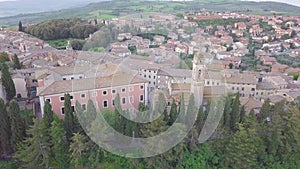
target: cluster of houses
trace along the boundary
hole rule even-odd
[[[65,50],[57,50],[40,40],[24,33],[6,30],[0,30],[0,51],[6,52],[11,56],[16,53],[26,69],[11,71],[17,92],[23,98],[31,98],[38,97],[41,112],[43,115],[43,107],[46,100],[50,102],[54,111],[60,118],[64,118],[64,93],[70,93],[72,106],[74,107],[77,100],[85,111],[88,100],[94,101],[97,110],[114,108],[116,95],[119,94],[122,108],[133,113],[137,112],[139,103],[150,105],[157,90],[164,92],[169,106],[174,98],[178,103],[183,92],[188,102],[188,95],[194,93],[198,105],[205,104],[207,100],[217,98],[227,93],[239,93],[242,102],[248,113],[252,110],[259,111],[265,99],[270,99],[272,104],[282,101],[292,101],[300,97],[300,80],[290,76],[289,72],[300,73],[299,69],[290,67],[286,65],[278,64],[276,58],[272,57],[274,53],[283,51],[287,52],[295,57],[299,57],[300,29],[300,19],[296,17],[262,16],[247,16],[234,13],[206,13],[187,15],[183,20],[167,14],[154,14],[150,17],[140,16],[136,18],[125,17],[121,18],[115,18],[105,22],[105,24],[113,24],[122,29],[127,25],[145,33],[154,32],[158,24],[166,30],[166,36],[156,35],[150,40],[127,32],[119,34],[116,41],[110,44],[108,52],[96,52]],[[260,49],[254,52],[255,58],[260,60],[265,65],[269,65],[271,70],[258,72],[250,71],[241,71],[234,68],[239,68],[242,63],[242,58],[250,54],[249,45],[250,41],[255,41]],[[189,20],[191,16],[195,20],[202,20],[209,17],[218,18],[249,18],[249,22],[237,22],[233,25],[219,26],[215,28],[208,26],[204,29],[197,27],[197,23]],[[192,69],[179,69],[178,65],[182,62],[183,57],[194,56]],[[261,22],[267,23],[273,27],[274,33],[270,33],[261,26]],[[132,46],[136,49],[135,53],[131,52]],[[287,49],[281,50],[284,45]]]

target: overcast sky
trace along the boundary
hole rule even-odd
[[[255,1],[273,1],[286,3],[298,6],[300,7],[300,0],[252,0]],[[9,1],[17,1],[15,0],[0,0],[0,2]],[[84,1],[86,0],[81,0]]]

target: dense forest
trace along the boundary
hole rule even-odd
[[[172,102],[170,112],[166,108],[153,110],[163,110],[162,115],[151,123],[135,123],[122,116],[119,109],[120,99],[118,94],[115,99],[115,111],[104,110],[100,113],[96,112],[95,106],[91,100],[88,103],[85,112],[80,104],[76,101],[75,112],[73,114],[69,94],[65,94],[65,117],[62,121],[54,113],[49,102],[45,102],[44,117],[40,123],[35,120],[21,114],[17,103],[13,99],[7,106],[0,100],[0,136],[0,143],[1,156],[3,160],[0,164],[0,168],[4,169],[19,168],[59,168],[63,169],[72,168],[79,169],[126,168],[211,168],[236,169],[240,168],[249,169],[277,169],[281,168],[288,169],[300,168],[300,151],[300,122],[299,99],[291,103],[280,102],[272,106],[269,100],[265,101],[259,114],[255,114],[253,110],[247,116],[244,107],[240,105],[239,93],[222,97],[217,101],[209,101],[204,108],[194,109],[195,101],[193,95],[190,96],[188,106],[184,106],[184,99],[182,95],[178,106],[175,101]],[[121,157],[110,153],[102,149],[90,139],[86,132],[102,124],[96,120],[103,116],[107,123],[120,133],[131,136],[133,131],[136,133],[135,137],[145,138],[154,136],[164,131],[172,125],[185,124],[177,118],[188,120],[184,118],[187,114],[195,112],[196,122],[184,140],[172,149],[162,154],[153,157],[136,159]],[[218,120],[214,115],[221,115],[218,124],[213,135],[204,143],[198,143],[198,136],[205,128],[205,120]],[[158,107],[168,106],[161,93],[158,97]],[[149,108],[140,103],[139,112],[149,114]],[[85,120],[89,124],[85,126],[81,126]],[[219,109],[221,105],[223,105],[224,109]]]
[[[55,19],[42,22],[28,27],[24,29],[25,32],[44,40],[69,39],[67,38],[83,39],[89,37],[90,34],[92,34],[98,30],[101,26],[101,24],[94,25],[90,24],[85,20],[75,18],[73,19]]]

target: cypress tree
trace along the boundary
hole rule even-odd
[[[169,125],[171,125],[175,122],[178,115],[176,101],[175,103],[175,99],[173,99],[171,106],[170,114],[170,118],[168,124]]]
[[[51,135],[53,148],[54,159],[56,163],[56,166],[61,169],[68,169],[70,164],[69,149],[68,144],[65,133],[63,120],[57,119],[55,119],[51,127]]]
[[[7,65],[5,64],[3,64],[2,67],[2,75],[1,80],[2,78],[2,83],[4,87],[6,94],[6,101],[8,101],[8,102],[12,99],[13,99],[16,94],[15,86],[13,81],[9,72],[9,69]]]
[[[15,54],[14,55],[13,60],[14,66],[13,64],[14,68],[15,69],[21,69],[21,64],[20,64],[18,56]]]
[[[189,99],[189,103],[187,109],[187,111],[185,119],[186,124],[190,124],[190,126],[193,122],[193,119],[194,121],[196,117],[195,106],[195,98],[193,94],[191,94]]]
[[[25,168],[33,168],[31,169],[50,167],[50,160],[52,156],[49,152],[49,148],[45,143],[45,138],[43,134],[42,134],[46,128],[45,129],[45,125],[39,125],[37,121],[35,120],[33,125],[27,132],[28,137],[23,142],[18,148],[18,152],[17,150],[15,157],[19,160],[22,161]]]
[[[240,123],[244,122],[244,118],[246,117],[246,113],[245,106],[242,106],[240,112]]]
[[[33,125],[34,123],[33,118],[34,120],[34,116],[31,111],[27,110],[26,106],[25,109],[24,113],[25,111],[23,119],[24,123],[24,129],[26,132],[29,128],[29,127]]]
[[[182,123],[184,123],[185,117],[186,116],[185,105],[184,96],[182,92],[180,99],[179,113],[179,117],[177,118],[179,118],[179,122]]]
[[[91,124],[92,124],[92,123],[96,118],[97,111],[95,106],[92,100],[88,100],[87,109],[85,114],[86,116],[86,121],[87,119],[85,126],[86,124],[88,129],[89,129]]]
[[[19,24],[18,31],[23,31],[23,26],[21,21],[19,21]]]
[[[266,121],[267,117],[270,117],[270,113],[271,109],[270,100],[268,99],[266,99],[265,102],[264,102],[262,107],[258,116],[258,122],[259,122],[261,123]]]
[[[14,151],[16,149],[16,145],[24,138],[25,134],[25,129],[23,121],[20,114],[20,109],[17,101],[13,100],[12,100],[9,105],[10,120],[11,126],[11,133],[12,131],[11,140]]]
[[[195,125],[197,130],[197,133],[200,134],[200,132],[201,132],[206,120],[208,113],[207,111],[203,111],[203,107],[199,107],[198,112],[196,119]]]
[[[12,152],[11,137],[11,130],[9,120],[10,122],[9,118],[4,101],[1,98],[0,101],[0,150],[2,151],[0,151],[2,155],[7,155],[11,153]]]
[[[117,131],[121,132],[122,130],[122,114],[121,116],[119,111],[123,111],[122,110],[120,102],[120,97],[118,93],[117,94],[115,98],[114,103],[115,111],[114,109],[115,115],[115,126],[114,126]]]
[[[51,127],[51,123],[52,123],[54,119],[53,118],[53,114],[52,107],[49,101],[46,101],[44,107],[44,115],[43,120],[45,123],[46,127],[50,128]]]
[[[74,128],[75,128],[74,122],[75,120],[74,114],[73,114],[71,105],[70,96],[69,94],[65,94],[64,97],[64,116],[65,114],[64,121],[64,129],[65,127],[67,141],[70,143],[72,137],[75,132]]]
[[[239,97],[240,99],[239,95],[240,97],[239,93],[237,93],[233,102],[231,114],[231,118],[230,127],[231,131],[236,131],[238,128],[238,124],[240,121],[240,102]]]

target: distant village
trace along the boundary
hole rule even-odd
[[[270,99],[271,104],[283,101],[293,101],[300,96],[300,67],[283,63],[277,58],[288,57],[297,60],[300,56],[300,18],[292,16],[265,16],[247,15],[229,12],[213,12],[202,11],[194,13],[186,13],[181,17],[169,14],[152,13],[147,16],[114,18],[109,20],[91,20],[90,25],[100,21],[106,25],[113,24],[121,30],[116,41],[110,44],[108,49],[103,52],[80,51],[74,50],[68,45],[65,50],[57,50],[42,40],[22,32],[14,31],[2,27],[0,31],[0,51],[8,53],[12,60],[15,53],[25,69],[11,70],[12,77],[15,84],[19,102],[28,108],[33,109],[36,115],[42,115],[45,101],[49,101],[54,111],[60,118],[64,118],[64,94],[68,92],[71,96],[72,106],[75,106],[75,101],[79,101],[85,111],[88,100],[93,100],[97,109],[114,109],[114,100],[117,93],[119,94],[122,108],[133,113],[137,111],[139,103],[149,105],[155,97],[155,92],[159,90],[165,94],[169,107],[174,98],[178,103],[183,93],[187,102],[189,94],[194,93],[198,105],[205,104],[208,100],[218,98],[222,95],[229,93],[240,93],[241,105],[244,105],[247,113],[253,110],[257,114],[266,99]],[[162,33],[155,35],[151,40],[125,31],[126,26],[136,29],[141,33],[149,33],[154,32],[158,29],[163,29]],[[212,21],[232,20],[230,24],[206,24]],[[2,86],[0,97],[5,99],[5,93]],[[94,38],[92,33],[89,38]],[[134,46],[135,51],[131,50]]]

